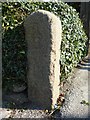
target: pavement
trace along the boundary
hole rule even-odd
[[[84,62],[82,61],[74,71],[73,75],[67,81],[64,87],[64,91],[66,88],[67,92],[65,96],[65,101],[60,109],[60,111],[56,112],[56,114],[52,117],[55,118],[57,119],[55,120],[59,120],[64,118],[68,119],[67,118],[75,119],[80,118],[88,118],[90,119],[90,87],[89,88],[90,82],[90,61],[86,62]],[[32,105],[30,104],[32,103],[27,103],[27,96],[25,96],[25,93],[19,93],[16,95],[17,94],[6,95],[6,101],[4,95],[3,108],[0,108],[0,119],[3,118],[41,118],[48,119],[48,115],[46,114],[44,110],[41,110],[37,108]],[[13,108],[12,103],[16,103],[16,106],[18,107]],[[11,108],[9,107],[12,106]],[[23,103],[23,107],[22,105]]]
[[[71,79],[68,80],[69,84],[70,84],[69,89],[65,97],[65,101],[63,105],[60,110],[60,112],[56,114],[56,118],[70,118],[74,119],[77,118],[75,119],[80,118],[86,118],[90,119],[90,61],[86,62],[82,61],[79,65],[78,63],[78,67],[75,69],[74,74]]]

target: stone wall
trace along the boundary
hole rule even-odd
[[[45,109],[51,109],[51,108],[56,102],[59,95],[60,90],[59,92],[60,74],[60,67],[59,63],[60,57],[60,53],[61,35],[62,31],[60,19],[52,13],[49,12],[44,10],[38,10],[27,17],[24,23],[25,31],[25,38],[27,42],[27,50],[28,68],[27,76],[28,82],[28,96],[29,100]]]

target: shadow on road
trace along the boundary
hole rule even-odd
[[[86,61],[81,61],[77,66],[78,69],[86,70],[90,71],[90,60]]]

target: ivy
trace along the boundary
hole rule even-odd
[[[83,57],[86,55],[86,47],[87,37],[84,31],[83,26],[79,17],[79,15],[76,11],[75,9],[63,2],[56,3],[52,2],[30,2],[23,3],[25,2],[13,2],[5,3],[6,2],[2,3],[2,12],[3,18],[2,22],[3,34],[3,81],[4,84],[7,79],[13,80],[14,79],[18,81],[25,81],[26,77],[26,44],[24,36],[24,33],[23,22],[26,17],[33,12],[39,9],[47,10],[48,11],[52,12],[56,15],[59,16],[62,24],[62,30],[63,30],[62,34],[61,53],[61,57],[60,61],[61,67],[60,72],[61,70],[61,80],[63,80],[67,78],[69,74],[72,70],[82,58]]]

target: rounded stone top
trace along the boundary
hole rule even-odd
[[[32,13],[31,15],[37,14],[41,14],[51,16],[57,17],[58,16],[54,15],[54,13],[44,10],[37,10],[37,11]]]
[[[38,10],[32,13],[27,17],[25,21],[28,21],[32,19],[35,21],[38,21],[38,17],[40,19],[41,18],[42,19],[47,18],[50,22],[52,20],[53,21],[57,21],[55,20],[60,21],[60,18],[53,13],[45,10]]]

